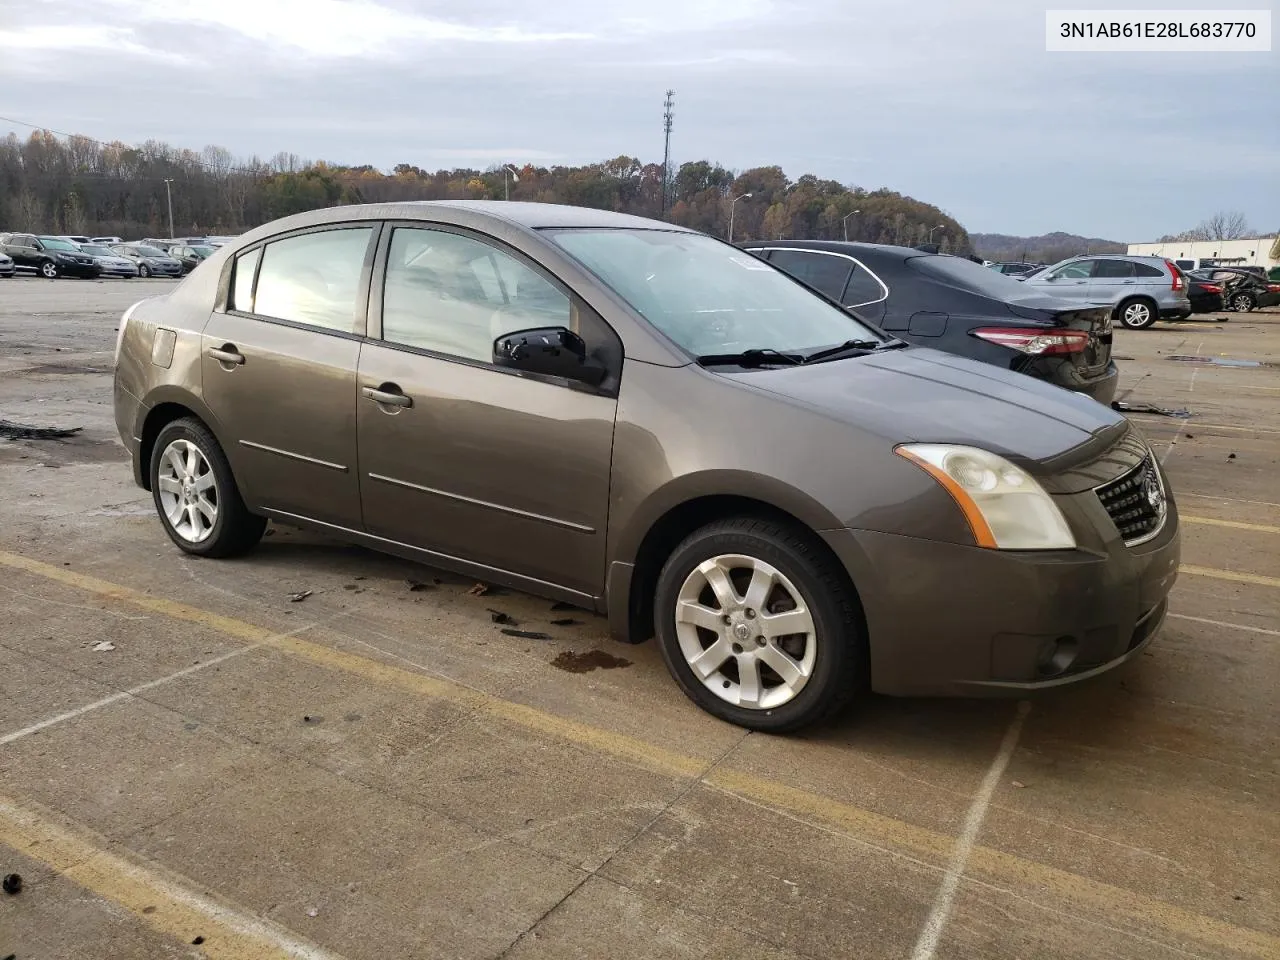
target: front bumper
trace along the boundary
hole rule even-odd
[[[1168,517],[1159,535],[1147,543],[1129,547],[1115,534],[1071,551],[1035,552],[998,551],[861,530],[826,531],[823,536],[846,566],[860,594],[866,616],[872,689],[892,695],[1020,695],[1088,680],[1139,655],[1161,624],[1178,570],[1180,543],[1176,506],[1170,500]],[[1080,501],[1063,512],[1111,524],[1091,492],[1062,499]]]
[[[100,275],[100,267],[95,263],[85,264],[74,262],[67,262],[57,261],[57,268],[60,275],[65,277],[94,278]]]

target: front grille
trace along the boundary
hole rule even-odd
[[[1163,524],[1167,510],[1162,481],[1152,458],[1149,454],[1142,462],[1119,478],[1095,489],[1097,496],[1126,544],[1132,544],[1149,539],[1159,531]]]

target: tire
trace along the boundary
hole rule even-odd
[[[706,711],[737,726],[781,734],[811,725],[841,712],[865,686],[865,638],[857,599],[841,568],[813,534],[787,524],[751,517],[739,517],[711,523],[688,536],[673,552],[662,569],[655,592],[654,622],[661,651],[671,674],[686,695]],[[734,591],[729,605],[718,600],[712,580]],[[807,613],[808,633],[770,633],[791,626],[805,626]],[[757,574],[772,585],[762,592],[750,589]],[[769,616],[788,615],[784,624],[770,628]],[[781,670],[784,661],[792,667],[789,684]],[[680,608],[691,611],[681,623],[676,620]],[[755,698],[752,693],[748,677],[757,679]],[[725,580],[714,574],[716,570],[731,571]],[[746,606],[755,599],[761,610]],[[691,663],[702,659],[699,672]]]
[[[1233,296],[1231,300],[1231,309],[1237,312],[1250,312],[1256,308],[1256,302],[1253,296],[1247,293],[1241,293]]]
[[[249,512],[241,497],[228,461],[211,431],[196,418],[182,418],[166,425],[155,440],[148,469],[153,500],[165,531],[178,547],[190,554],[215,558],[228,557],[244,553],[257,544],[265,531],[266,519]],[[202,502],[213,510],[212,520],[201,506]],[[176,452],[178,460],[170,459],[171,451]]]
[[[152,273],[148,265],[142,263],[139,267],[139,276],[142,278],[151,278]]]
[[[1122,302],[1116,309],[1116,319],[1127,329],[1146,329],[1153,325],[1159,317],[1158,310],[1150,300],[1143,298],[1132,298]]]
[[[54,261],[45,261],[40,264],[39,271],[40,275],[47,279],[56,279],[59,275],[59,271],[57,265]]]

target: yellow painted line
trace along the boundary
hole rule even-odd
[[[977,844],[970,855],[965,874],[967,879],[984,878],[1000,889],[1027,898],[1027,892],[1013,884],[1025,884],[1057,907],[1065,900],[1087,907],[1090,921],[1106,915],[1126,917],[1144,937],[1153,925],[1186,939],[1265,958],[1280,957],[1280,937],[1240,927],[1189,911],[1142,894]],[[788,813],[808,815],[849,834],[854,840],[887,841],[924,856],[945,859],[954,847],[954,838],[799,789],[731,769],[718,768],[707,777],[705,782],[726,792]]]
[[[258,626],[16,554],[0,551],[0,564],[65,584],[107,599],[122,602],[138,608],[206,627],[247,642],[269,646],[316,664],[419,695],[459,703],[525,727],[616,755],[654,772],[683,777],[698,777],[713,760],[701,760],[676,753],[643,741],[607,731],[483,693],[450,681],[414,672],[297,637],[281,635]]]
[[[297,939],[274,923],[248,915],[191,888],[189,882],[156,865],[141,863],[106,850],[106,841],[81,828],[73,828],[0,796],[0,844],[42,863],[81,888],[121,905],[152,929],[187,946],[197,937],[205,938],[199,948],[185,948],[213,960],[329,960],[337,955]],[[22,896],[39,896],[35,890]]]
[[[1180,514],[1179,518],[1182,522],[1201,525],[1206,525],[1274,534],[1280,534],[1280,526],[1254,523]]]
[[[941,871],[956,842],[954,837],[724,765],[706,774],[711,758],[696,758],[621,734],[550,714],[536,708],[508,701],[451,682],[407,670],[296,637],[284,637],[264,628],[1,550],[0,565],[82,589],[98,596],[214,629],[250,642],[264,643],[306,661],[417,695],[459,703],[489,715],[640,766],[666,777],[702,779],[708,786],[788,816],[797,817],[892,854],[905,855]],[[1157,926],[1179,937],[1264,958],[1280,957],[1280,937],[1233,925],[1133,892],[987,847],[974,847],[967,874],[988,877],[1002,889],[1018,883],[1017,896],[1029,896],[1021,885],[1053,896],[1056,909],[1064,898],[1084,907],[1090,917],[1099,913],[1124,916],[1140,932]]]
[[[1248,573],[1224,570],[1185,564],[1179,567],[1180,573],[1248,584],[1272,587],[1280,587],[1280,578]]]
[[[1221,430],[1280,434],[1280,429],[1201,423],[1192,419],[1173,418],[1169,419],[1155,419],[1131,417],[1133,421],[1145,424],[1162,425],[1177,429],[1179,425],[1195,427],[1204,430]]]

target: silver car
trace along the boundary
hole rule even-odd
[[[98,264],[102,276],[112,276],[128,278],[137,277],[140,271],[138,265],[132,260],[114,253],[107,246],[91,244],[80,244],[81,252],[91,257]]]
[[[1115,321],[1130,329],[1145,329],[1159,320],[1176,320],[1188,317],[1191,313],[1187,279],[1180,269],[1169,260],[1157,256],[1093,255],[1068,259],[1027,277],[1023,282],[1060,298],[1096,306],[1113,307]]]

